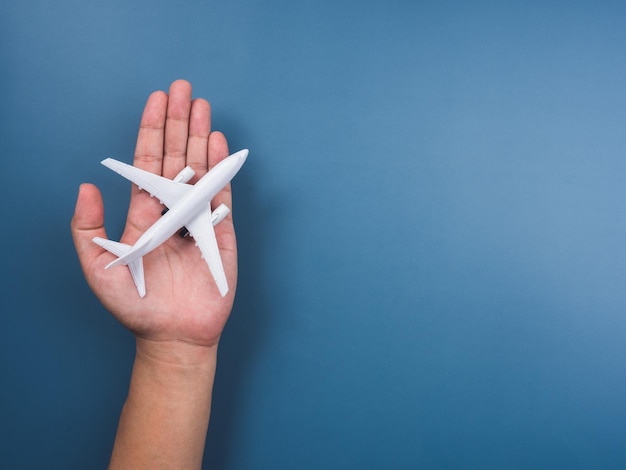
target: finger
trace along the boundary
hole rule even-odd
[[[215,131],[210,133],[209,137],[208,146],[208,152],[209,168],[212,168],[229,155],[228,145],[225,137],[220,131]]]
[[[162,171],[164,134],[168,100],[168,96],[162,91],[158,91],[151,94],[146,103],[141,120],[134,157],[134,166],[153,173],[160,175]],[[122,238],[126,242],[132,242],[137,238],[139,233],[144,230],[151,224],[161,211],[161,207],[156,200],[152,199],[148,193],[140,189],[133,183],[132,188],[126,228]]]
[[[186,160],[190,113],[192,88],[189,82],[182,80],[178,80],[173,82],[170,88],[165,127],[165,132],[163,166],[162,175],[168,178],[174,178],[178,172],[184,168]]]
[[[95,237],[107,238],[103,224],[104,222],[104,211],[102,197],[100,192],[97,187],[91,184],[82,184],[79,188],[74,214],[71,223],[71,231],[75,246],[80,262],[84,269],[104,250],[91,241]]]
[[[220,132],[212,132],[209,137],[208,144],[208,152],[209,168],[212,168],[225,158],[228,156],[228,145],[225,136]],[[221,204],[226,204],[230,209],[232,204],[231,187],[230,182],[213,198],[212,205],[214,209]]]
[[[158,91],[151,94],[146,103],[141,120],[134,157],[134,166],[161,175],[162,169],[164,135],[166,115],[168,103],[168,97],[163,91]]]
[[[193,182],[202,177],[208,171],[208,143],[211,125],[211,113],[210,104],[205,99],[194,99],[191,104],[191,109],[189,127],[189,137],[187,145],[187,155],[186,164],[192,167],[196,173]]]
[[[231,275],[235,272],[234,277],[229,278],[229,284],[234,286],[236,279],[236,269],[237,249],[236,240],[232,216],[232,200],[231,185],[229,182],[213,199],[211,203],[214,210],[221,204],[224,204],[231,210],[224,220],[214,227],[224,266],[229,266],[229,271]],[[209,161],[209,168],[213,167],[228,156],[229,152],[226,137],[220,132],[212,132],[209,137],[208,147]]]

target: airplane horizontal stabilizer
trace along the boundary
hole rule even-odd
[[[139,295],[143,298],[146,294],[143,264],[143,257],[138,257],[123,264],[127,264],[134,282],[137,288]],[[94,237],[92,241],[118,257],[118,259],[109,264],[106,268],[113,266],[116,263],[126,254],[131,250],[131,246],[123,243],[117,242],[99,237]]]

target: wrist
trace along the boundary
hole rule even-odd
[[[146,394],[153,395],[158,402],[165,398],[164,404],[170,400],[179,406],[185,403],[194,408],[208,406],[210,402],[217,361],[217,346],[207,347],[176,341],[153,341],[137,338],[136,355],[133,370],[129,398],[135,396],[135,392],[139,391],[138,395],[145,398]]]
[[[199,346],[179,341],[156,341],[137,338],[136,343],[136,355],[133,368],[133,378],[131,382],[131,389],[138,384],[144,385],[149,384],[154,392],[163,396],[176,397],[184,397],[185,400],[190,399],[194,396],[202,401],[210,399],[216,369],[217,357],[217,346]]]
[[[177,340],[153,340],[137,337],[136,340],[136,360],[153,364],[154,366],[168,368],[174,368],[178,367],[185,368],[215,368],[217,353],[217,344],[209,346],[199,345]]]

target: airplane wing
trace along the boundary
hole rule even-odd
[[[210,206],[207,204],[207,208],[185,225],[194,239],[201,252],[203,257],[207,263],[221,294],[223,298],[228,291],[228,284],[226,279],[222,262],[211,218]]]
[[[100,163],[134,183],[139,187],[158,199],[163,204],[169,208],[173,205],[190,190],[193,186],[185,183],[175,182],[169,179],[110,158],[107,158]]]

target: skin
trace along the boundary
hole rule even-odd
[[[144,257],[147,295],[140,299],[126,265],[103,270],[116,257],[91,241],[95,237],[106,237],[102,196],[98,188],[90,184],[81,184],[71,227],[76,250],[87,282],[100,301],[121,323],[132,331],[136,338],[136,355],[127,399],[122,410],[109,468],[155,469],[160,468],[200,468],[208,426],[219,339],[232,308],[237,276],[237,253],[235,235],[231,213],[215,229],[229,289],[225,298],[221,297],[207,266],[191,237],[185,239],[175,236]],[[192,99],[192,88],[190,82],[179,80],[171,84],[169,92],[156,91],[148,99],[141,119],[134,159],[135,166],[171,179],[188,164],[195,170],[194,183],[212,167],[228,155],[228,144],[223,134],[211,130],[211,105],[204,99]],[[133,185],[125,229],[120,241],[131,245],[159,218],[163,208],[156,199]],[[222,203],[232,208],[231,188],[229,184],[212,201],[213,209]]]

